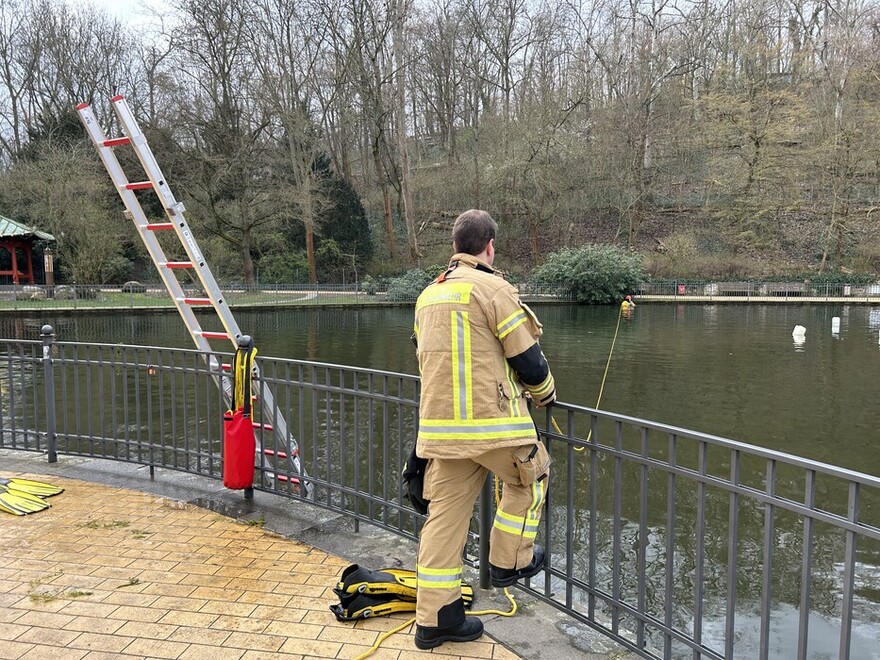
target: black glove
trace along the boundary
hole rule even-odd
[[[405,498],[409,500],[415,510],[422,515],[426,515],[428,511],[429,500],[424,499],[423,493],[424,477],[428,460],[417,456],[414,446],[407,460],[402,474],[403,484],[405,488]]]

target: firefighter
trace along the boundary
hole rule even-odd
[[[480,637],[484,627],[477,617],[466,617],[461,596],[462,555],[476,498],[490,470],[504,482],[502,496],[490,534],[490,570],[493,586],[506,586],[542,571],[545,551],[535,542],[548,481],[550,457],[539,439],[527,405],[527,396],[540,408],[549,405],[557,398],[554,379],[538,342],[543,327],[531,310],[519,300],[517,290],[494,268],[496,223],[485,210],[468,210],[456,219],[453,229],[453,256],[446,271],[422,292],[417,301],[414,328],[422,384],[416,454],[428,461],[424,477],[424,499],[429,500],[427,521],[422,529],[417,562],[417,648],[431,649],[447,641],[469,641]]]

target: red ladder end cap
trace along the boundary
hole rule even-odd
[[[111,102],[115,103],[116,102],[123,100],[125,98],[124,95],[117,95],[111,98]]]
[[[77,105],[76,108],[77,111],[85,109],[89,107],[89,104],[87,103],[81,103]]]

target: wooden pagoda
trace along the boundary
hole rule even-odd
[[[33,244],[38,240],[55,242],[55,238],[50,234],[17,222],[4,216],[0,215],[0,269],[0,283],[25,284],[34,284],[33,251]]]

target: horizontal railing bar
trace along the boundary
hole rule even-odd
[[[656,468],[666,473],[686,477],[696,483],[701,483],[715,487],[726,493],[734,493],[747,496],[754,501],[764,504],[771,503],[783,509],[827,523],[846,530],[862,533],[871,538],[880,540],[880,529],[864,523],[853,523],[844,516],[816,508],[811,509],[800,503],[780,496],[770,497],[765,492],[741,484],[736,486],[723,478],[697,472],[689,468],[674,466],[649,458],[644,460],[640,455],[625,451],[617,450],[600,445],[596,446],[589,446],[604,455],[628,458],[634,463]],[[561,439],[556,435],[555,440]]]
[[[389,378],[395,380],[403,378],[405,382],[419,382],[418,376],[376,369],[355,367],[340,364],[281,358],[273,358],[259,357],[261,364],[272,363],[283,364],[317,370],[324,370],[328,369],[341,371],[348,374],[369,375]],[[130,350],[135,351],[156,351],[165,353],[186,354],[193,354],[201,357],[206,354],[197,349],[139,345],[102,343],[89,343],[89,347],[118,351]],[[231,357],[231,353],[220,351],[212,351],[206,355],[217,357]],[[56,346],[66,346],[75,347],[83,345],[77,342],[57,341]],[[31,344],[41,348],[41,342],[32,340],[15,340],[15,343]],[[39,363],[41,358],[37,355],[32,361]],[[89,360],[79,360],[84,363]],[[304,386],[309,381],[303,381]],[[288,381],[294,383],[298,381]]]
[[[779,461],[788,465],[818,472],[877,488],[880,488],[880,478],[790,454],[713,435],[693,431],[670,425],[632,417],[616,413],[565,403],[554,403],[553,407],[561,410],[578,412],[610,421],[626,423],[632,427],[644,428],[661,433],[672,434],[691,440],[703,442],[730,450],[740,450],[751,456]],[[567,439],[543,428],[541,433],[558,439]],[[583,441],[579,446],[592,446]],[[568,441],[578,440],[567,438]]]

